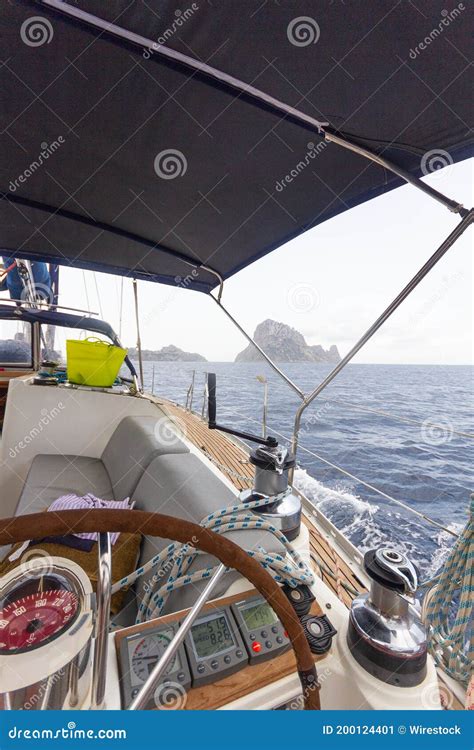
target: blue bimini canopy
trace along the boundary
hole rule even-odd
[[[149,0],[145,2],[86,0],[11,0],[3,5],[2,88],[5,94],[1,108],[3,153],[0,245],[12,255],[143,278],[208,292],[224,279],[298,235],[340,213],[401,185],[404,179],[415,182],[440,166],[451,164],[472,155],[472,5],[434,0],[420,5],[406,0],[265,3],[260,0],[201,3]],[[453,197],[447,199],[426,188],[453,211],[463,212]]]

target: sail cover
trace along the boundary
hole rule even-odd
[[[199,267],[203,263],[225,279],[302,232],[356,205],[401,185],[402,181],[386,169],[321,138],[317,127],[298,121],[177,62],[163,58],[158,52],[162,44],[260,89],[420,177],[472,154],[471,55],[472,5],[438,0],[423,3],[391,0],[309,3],[298,0],[277,3],[272,0],[183,1],[77,0],[68,4],[113,24],[126,32],[121,38],[33,1],[11,0],[2,6],[2,185],[0,246],[5,254],[150,279],[208,292],[218,284],[218,276]],[[150,41],[141,45],[126,38],[130,31]]]

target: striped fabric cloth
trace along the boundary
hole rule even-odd
[[[111,500],[106,500],[98,498],[91,493],[89,493],[82,497],[72,494],[62,496],[55,500],[48,509],[48,512],[82,509],[125,509],[129,510],[133,507],[133,503],[130,503],[130,498],[121,501]],[[98,537],[98,533],[79,533],[74,535],[84,539],[97,541]],[[119,536],[119,532],[110,533],[111,545],[115,544]]]

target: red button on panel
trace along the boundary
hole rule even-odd
[[[254,651],[255,652],[260,652],[262,647],[260,643],[256,641],[252,644],[252,648]]]

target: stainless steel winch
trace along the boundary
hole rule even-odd
[[[370,592],[354,598],[350,614],[347,639],[352,655],[367,672],[386,683],[402,687],[416,686],[424,680],[427,670],[427,635],[415,604],[415,595],[418,583],[417,569],[404,554],[391,547],[369,550],[364,557],[364,567],[371,580]]]
[[[277,444],[272,446],[262,445],[256,448],[250,455],[250,463],[255,466],[254,486],[251,490],[243,491],[240,496],[243,502],[250,502],[257,499],[268,499],[268,504],[254,509],[253,512],[267,520],[280,531],[291,541],[298,536],[301,524],[301,500],[292,490],[288,482],[288,471],[295,466],[294,456],[285,448]]]
[[[216,386],[216,374],[210,371],[207,375],[208,407],[208,426],[210,430],[217,430],[259,444],[250,454],[250,462],[255,468],[255,475],[253,487],[240,493],[240,501],[249,503],[253,500],[263,500],[268,499],[268,504],[252,509],[252,512],[262,517],[285,535],[290,542],[297,537],[300,532],[301,522],[301,501],[288,484],[288,473],[296,464],[295,457],[273,437],[263,437],[222,425],[217,423]]]
[[[295,457],[272,436],[262,437],[217,423],[216,388],[216,373],[207,373],[208,404],[208,429],[217,429],[245,440],[260,444],[250,454],[250,462],[255,468],[254,484],[252,489],[240,493],[240,502],[248,502],[267,499],[268,503],[252,510],[256,514],[268,521],[286,536],[289,541],[294,540],[300,532],[301,520],[301,500],[292,490],[289,484],[288,471],[295,466]]]

